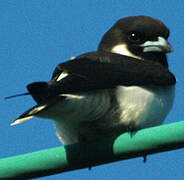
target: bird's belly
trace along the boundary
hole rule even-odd
[[[44,114],[40,115],[40,117],[42,117],[47,118],[55,120],[56,130],[57,135],[63,144],[69,144],[74,143],[79,141],[80,135],[80,134],[84,134],[89,133],[87,132],[85,124],[92,124],[96,121],[107,112],[110,107],[111,102],[108,90],[102,91],[98,90],[100,91],[93,92],[74,94],[64,94],[65,98],[65,99],[59,102],[54,106],[48,109],[47,110]]]
[[[120,109],[120,117],[119,124],[123,124],[129,126],[133,126],[133,128],[138,129],[154,126],[162,124],[162,123],[166,117],[172,107],[174,99],[175,91],[175,90],[174,86],[164,87],[141,87],[135,86],[125,87],[121,86],[117,88],[117,98]]]

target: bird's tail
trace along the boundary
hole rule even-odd
[[[28,95],[31,95],[33,99],[38,103],[36,104],[43,104],[49,100],[47,99],[49,99],[53,98],[55,94],[54,93],[53,88],[50,87],[47,82],[33,82],[35,83],[31,83],[27,85],[28,92],[19,94],[17,94],[10,96],[4,98],[6,99],[10,99],[16,97]]]
[[[19,124],[28,120],[34,117],[39,113],[45,109],[48,105],[46,104],[42,105],[38,105],[33,107],[25,112],[21,115],[14,121],[10,124],[12,126],[18,124]]]
[[[25,93],[17,94],[5,97],[5,99],[9,99],[21,96],[31,95],[29,94],[31,93],[27,92]]]
[[[27,93],[19,94],[7,97],[5,98],[7,99],[19,96],[27,95],[31,95],[33,98],[37,103],[37,105],[28,110],[21,115],[14,121],[11,124],[11,126],[21,123],[30,119],[36,116],[44,110],[51,105],[55,103],[56,103],[56,99],[54,95],[54,92],[47,82],[33,82],[35,83],[28,84],[27,87],[28,91]]]
[[[27,87],[29,93],[38,104],[43,104],[47,102],[49,98],[50,100],[53,96],[53,92],[52,89],[48,84],[47,82],[33,82],[35,83],[28,84]]]

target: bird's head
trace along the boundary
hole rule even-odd
[[[149,60],[156,61],[160,63],[165,66],[167,66],[167,60],[165,54],[174,50],[167,40],[169,36],[169,30],[160,20],[154,19],[150,17],[144,16],[135,16],[133,17],[129,17],[121,19],[114,24],[110,30],[106,32],[101,41],[98,48],[99,51],[106,51],[120,54],[144,60]]]

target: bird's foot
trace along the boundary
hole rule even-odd
[[[143,162],[146,163],[147,161],[147,155],[144,155],[143,158]]]

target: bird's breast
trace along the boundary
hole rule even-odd
[[[159,125],[163,122],[172,107],[174,99],[175,91],[175,86],[161,87],[156,86],[152,87],[145,87],[131,86],[129,87],[119,86],[116,93],[117,95],[117,100],[119,105],[120,111],[120,118],[119,123],[136,126],[134,127],[138,129],[140,128],[144,128]]]

